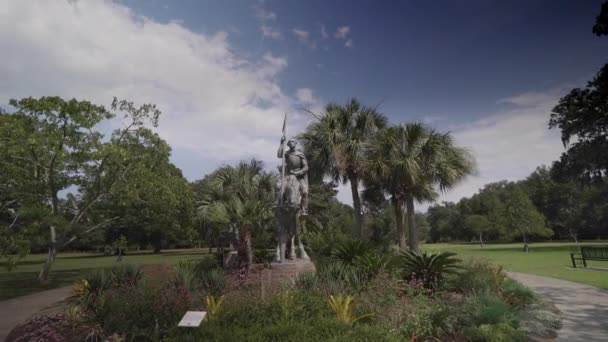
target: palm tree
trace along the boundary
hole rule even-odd
[[[273,209],[274,201],[274,189],[276,182],[276,175],[263,170],[263,163],[254,159],[249,162],[241,162],[236,167],[230,166],[221,167],[211,174],[200,187],[200,191],[196,194],[199,218],[205,221],[222,226],[233,234],[233,242],[242,263],[248,268],[253,264],[252,233],[257,228],[262,228],[268,225],[274,217]]]
[[[443,192],[453,187],[475,171],[473,157],[464,149],[454,146],[453,139],[449,133],[441,134],[419,123],[410,123],[404,125],[392,126],[378,132],[366,152],[366,160],[365,165],[367,182],[379,184],[389,196],[394,209],[400,248],[404,250],[406,243],[406,237],[403,216],[403,207],[407,216],[407,225],[409,229],[408,245],[411,250],[417,251],[419,236],[415,221],[414,201],[422,202],[433,200],[438,196],[436,188]]]
[[[387,123],[386,117],[374,108],[362,105],[354,97],[344,105],[330,103],[325,107],[325,112],[319,115],[313,114],[316,120],[308,126],[305,132],[299,138],[302,142],[309,161],[312,178],[322,179],[325,175],[331,177],[335,182],[350,183],[353,201],[354,213],[358,227],[358,232],[363,238],[363,229],[361,205],[359,190],[359,183],[362,179],[363,152],[371,137],[380,129],[385,127]]]

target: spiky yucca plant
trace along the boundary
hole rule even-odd
[[[340,295],[335,296],[331,294],[328,302],[332,310],[336,315],[336,317],[339,321],[350,325],[363,318],[371,316],[369,314],[357,317],[355,317],[353,299],[354,299],[351,295],[346,296]]]
[[[424,287],[432,289],[436,288],[442,280],[445,274],[456,273],[460,268],[461,259],[455,258],[456,254],[451,252],[432,253],[422,252],[415,252],[408,250],[402,252],[400,256],[400,265],[405,279],[409,281],[413,280],[417,281],[421,281]]]

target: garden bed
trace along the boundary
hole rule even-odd
[[[449,267],[437,274],[423,270],[407,273],[403,256],[394,260],[371,254],[364,258],[334,257],[331,261],[317,266],[317,272],[300,275],[291,282],[262,287],[265,271],[264,265],[255,265],[248,273],[241,271],[225,272],[209,261],[178,265],[172,270],[159,270],[144,276],[136,269],[127,267],[94,274],[76,285],[71,303],[63,312],[38,317],[14,330],[7,341],[101,341],[108,338],[144,341],[312,341],[524,341],[530,338],[546,341],[553,338],[559,321],[553,309],[540,301],[530,290],[508,278],[501,268],[485,263],[474,262],[463,265],[454,260],[455,272],[449,272]],[[187,310],[206,310],[211,317],[198,328],[178,328],[177,323]]]

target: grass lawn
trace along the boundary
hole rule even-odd
[[[47,254],[37,254],[28,256],[20,262],[16,270],[8,272],[4,263],[0,263],[0,301],[44,290],[71,284],[85,274],[93,269],[110,267],[116,264],[116,257],[92,253],[59,253],[51,271],[49,284],[41,284],[35,280]],[[150,251],[131,252],[124,256],[122,262],[137,265],[164,264],[175,264],[183,260],[195,260],[207,256],[210,252],[206,249],[165,250],[160,254],[154,254]]]
[[[588,261],[588,266],[594,268],[572,268],[570,256],[570,252],[577,252],[580,245],[608,245],[608,241],[596,241],[592,242],[584,242],[577,245],[573,243],[531,243],[529,253],[523,253],[523,244],[486,244],[483,248],[478,245],[470,244],[427,244],[423,246],[423,250],[432,251],[449,251],[457,253],[463,259],[471,258],[484,259],[504,266],[507,270],[552,277],[596,286],[601,288],[608,289],[608,261]]]

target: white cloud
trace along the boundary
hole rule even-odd
[[[313,90],[309,88],[298,88],[296,92],[296,99],[302,104],[312,104],[318,101],[315,98]]]
[[[353,40],[349,38],[345,43],[344,46],[350,48],[354,47],[353,46]]]
[[[329,38],[329,34],[328,34],[324,25],[320,25],[320,33],[322,38],[325,39]]]
[[[271,26],[270,26],[263,24],[260,28],[263,37],[269,38],[277,40],[282,38],[282,32],[277,29]]]
[[[305,45],[312,49],[316,49],[317,46],[315,41],[312,39],[309,31],[303,30],[298,28],[294,28],[292,31],[294,35],[298,38],[298,40],[300,43]]]
[[[348,26],[341,26],[340,28],[339,26],[334,34],[334,37],[337,39],[346,39],[347,37],[350,33],[350,27]]]
[[[114,96],[135,101],[156,103],[163,113],[158,131],[172,146],[189,151],[194,159],[214,160],[218,162],[241,158],[245,155],[275,161],[276,138],[280,129],[284,112],[291,111],[297,114],[290,117],[290,128],[294,131],[304,124],[301,117],[293,110],[292,100],[282,92],[276,77],[288,64],[286,58],[267,53],[259,59],[245,58],[236,54],[228,39],[228,33],[202,34],[193,32],[176,22],[162,23],[135,15],[132,10],[119,4],[107,1],[16,1],[5,1],[0,8],[0,49],[2,56],[0,67],[0,103],[7,103],[9,98],[50,95],[91,100],[100,104],[108,104]]]
[[[258,2],[254,7],[254,13],[257,19],[258,18],[260,21],[265,22],[272,21],[276,21],[277,17],[276,13],[273,12],[265,9],[262,7],[263,3],[264,2]]]
[[[262,37],[277,40],[282,38],[282,32],[271,23],[276,22],[278,16],[273,12],[268,10],[263,7],[264,3],[263,1],[258,1],[253,7],[254,16],[255,16],[260,24],[260,30],[262,33]]]
[[[561,87],[542,92],[535,92],[520,94],[498,102],[516,105],[511,109],[501,111],[492,116],[453,127],[452,131],[456,144],[468,148],[476,158],[478,166],[478,175],[472,177],[456,188],[441,196],[440,201],[457,201],[463,197],[469,197],[475,193],[487,183],[503,180],[515,181],[526,177],[539,166],[544,164],[549,165],[563,152],[563,148],[558,131],[548,129],[548,121],[551,110],[565,91],[566,87]],[[426,204],[420,208],[427,208]]]
[[[309,40],[310,35],[308,31],[303,30],[295,28],[292,31],[301,42],[305,42]]]

